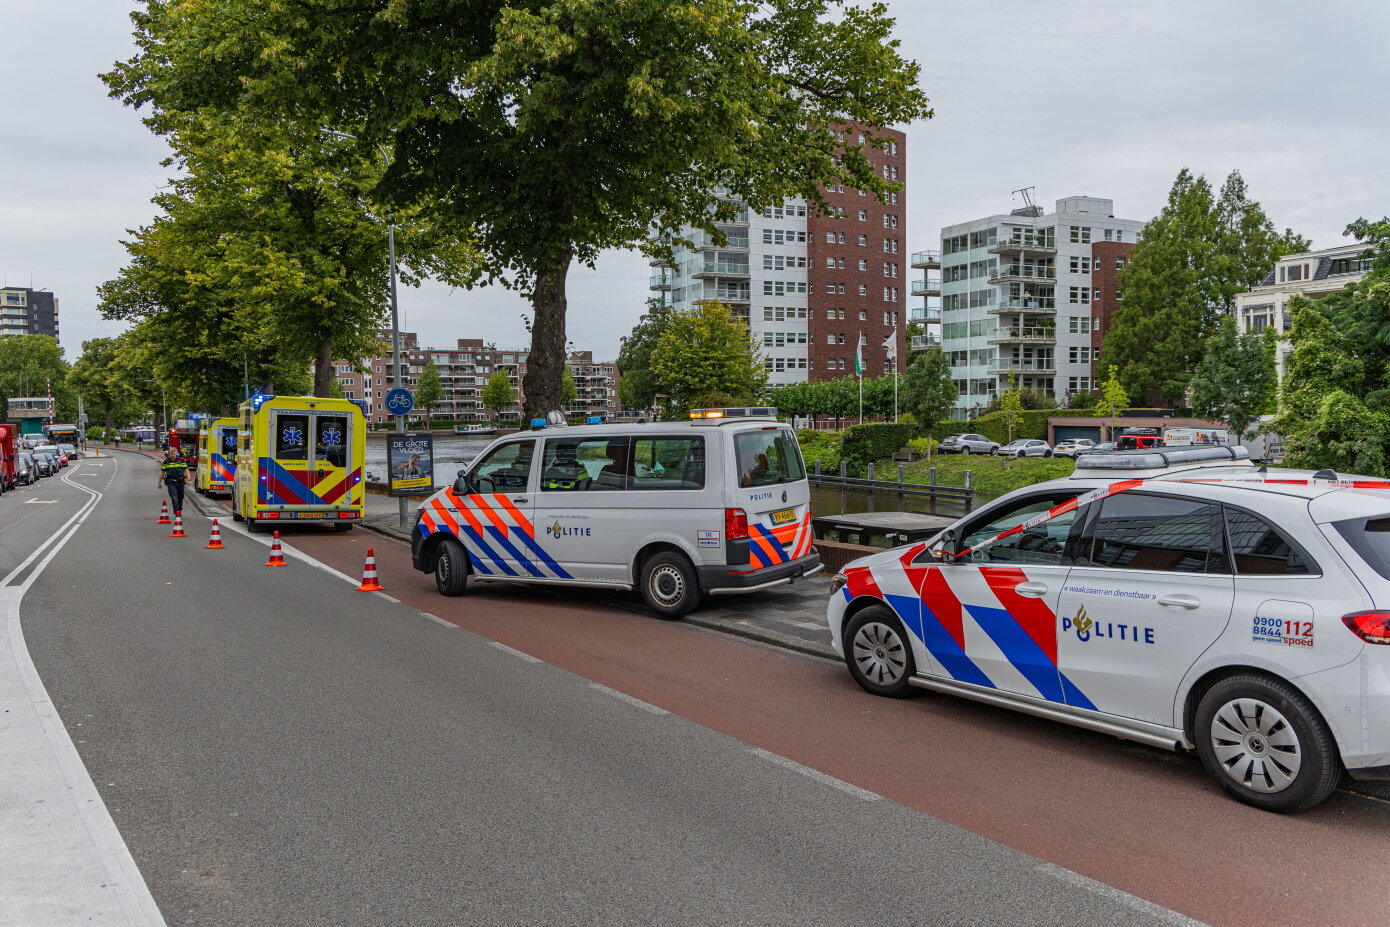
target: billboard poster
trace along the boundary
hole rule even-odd
[[[389,433],[387,439],[387,449],[389,476],[389,495],[396,496],[428,495],[434,493],[432,435],[428,433]]]

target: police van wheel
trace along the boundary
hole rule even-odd
[[[1299,692],[1282,681],[1256,674],[1242,674],[1220,681],[1203,696],[1196,713],[1193,734],[1204,767],[1230,795],[1240,801],[1265,810],[1286,813],[1302,811],[1324,801],[1336,787],[1342,772],[1334,740],[1319,714]]]
[[[858,612],[845,629],[844,640],[847,666],[856,682],[869,693],[899,699],[912,693],[909,679],[915,674],[915,662],[908,639],[897,616],[887,606],[875,605]]]
[[[468,576],[468,555],[462,544],[450,537],[441,542],[436,558],[434,574],[437,588],[440,594],[447,596],[457,596],[465,593]]]
[[[643,565],[641,576],[641,592],[646,603],[659,617],[669,620],[677,619],[691,611],[699,604],[700,590],[695,572],[684,556],[670,552],[661,552],[647,559]]]

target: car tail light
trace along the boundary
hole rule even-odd
[[[357,513],[352,511],[340,511],[338,514],[339,519],[351,519],[357,517]]]
[[[261,514],[261,518],[268,519],[277,519],[281,516],[279,512],[265,512]]]
[[[725,539],[731,541],[748,539],[749,535],[747,514],[742,508],[725,508]]]
[[[1342,621],[1355,635],[1366,643],[1386,645],[1390,643],[1390,611],[1370,610],[1343,615]]]

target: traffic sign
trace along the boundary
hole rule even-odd
[[[414,409],[414,400],[410,391],[403,388],[393,388],[387,392],[385,399],[387,410],[394,415],[406,415]]]

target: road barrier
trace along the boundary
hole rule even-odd
[[[273,532],[272,543],[268,560],[265,565],[268,567],[282,567],[287,565],[283,556],[280,538],[278,530]]]

